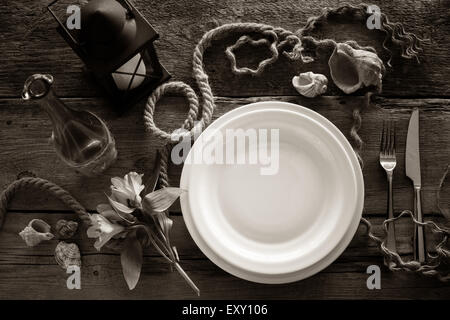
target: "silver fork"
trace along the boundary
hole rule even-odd
[[[391,121],[383,121],[383,128],[381,137],[380,152],[379,158],[380,164],[386,172],[388,183],[388,218],[390,219],[394,217],[393,204],[393,190],[392,186],[393,176],[393,172],[397,164],[396,160],[395,147],[395,124]],[[388,229],[386,247],[390,250],[396,252],[395,227],[393,222],[388,224]]]

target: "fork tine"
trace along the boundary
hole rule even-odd
[[[397,144],[396,135],[396,131],[394,131],[394,155],[395,155]],[[396,125],[395,123],[394,129],[396,129]]]
[[[387,137],[386,150],[386,154],[391,155],[391,148],[390,150],[391,142],[391,124],[392,124],[390,120],[388,120],[387,123],[387,134],[386,132]]]
[[[389,120],[388,122],[388,126],[387,135],[388,141],[386,147],[386,152],[389,156],[391,155],[391,151],[392,133],[392,121]]]
[[[392,127],[391,130],[391,140],[390,151],[391,155],[395,155],[395,122],[392,122],[391,127]]]
[[[383,119],[383,124],[381,136],[380,149],[380,153],[383,153],[385,149],[385,145],[386,139],[385,135],[386,133],[386,123]]]

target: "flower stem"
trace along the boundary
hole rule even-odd
[[[174,265],[177,270],[180,274],[194,291],[195,291],[198,296],[200,296],[200,291],[198,288],[185,272],[179,264],[180,263],[175,262]]]

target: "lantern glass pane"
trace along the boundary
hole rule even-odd
[[[114,72],[111,75],[116,88],[121,94],[123,96],[128,94],[150,83],[159,82],[162,76],[162,72],[152,45],[149,45],[126,62]]]

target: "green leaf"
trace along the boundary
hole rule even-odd
[[[179,188],[167,187],[155,191],[151,193],[146,195],[143,201],[143,208],[146,213],[149,214],[161,213],[168,209],[176,200],[181,194],[183,190]]]
[[[121,253],[121,261],[123,274],[128,286],[130,290],[133,290],[137,284],[140,276],[143,260],[143,249],[140,241],[136,238],[135,234],[130,234],[125,241],[123,249]]]

